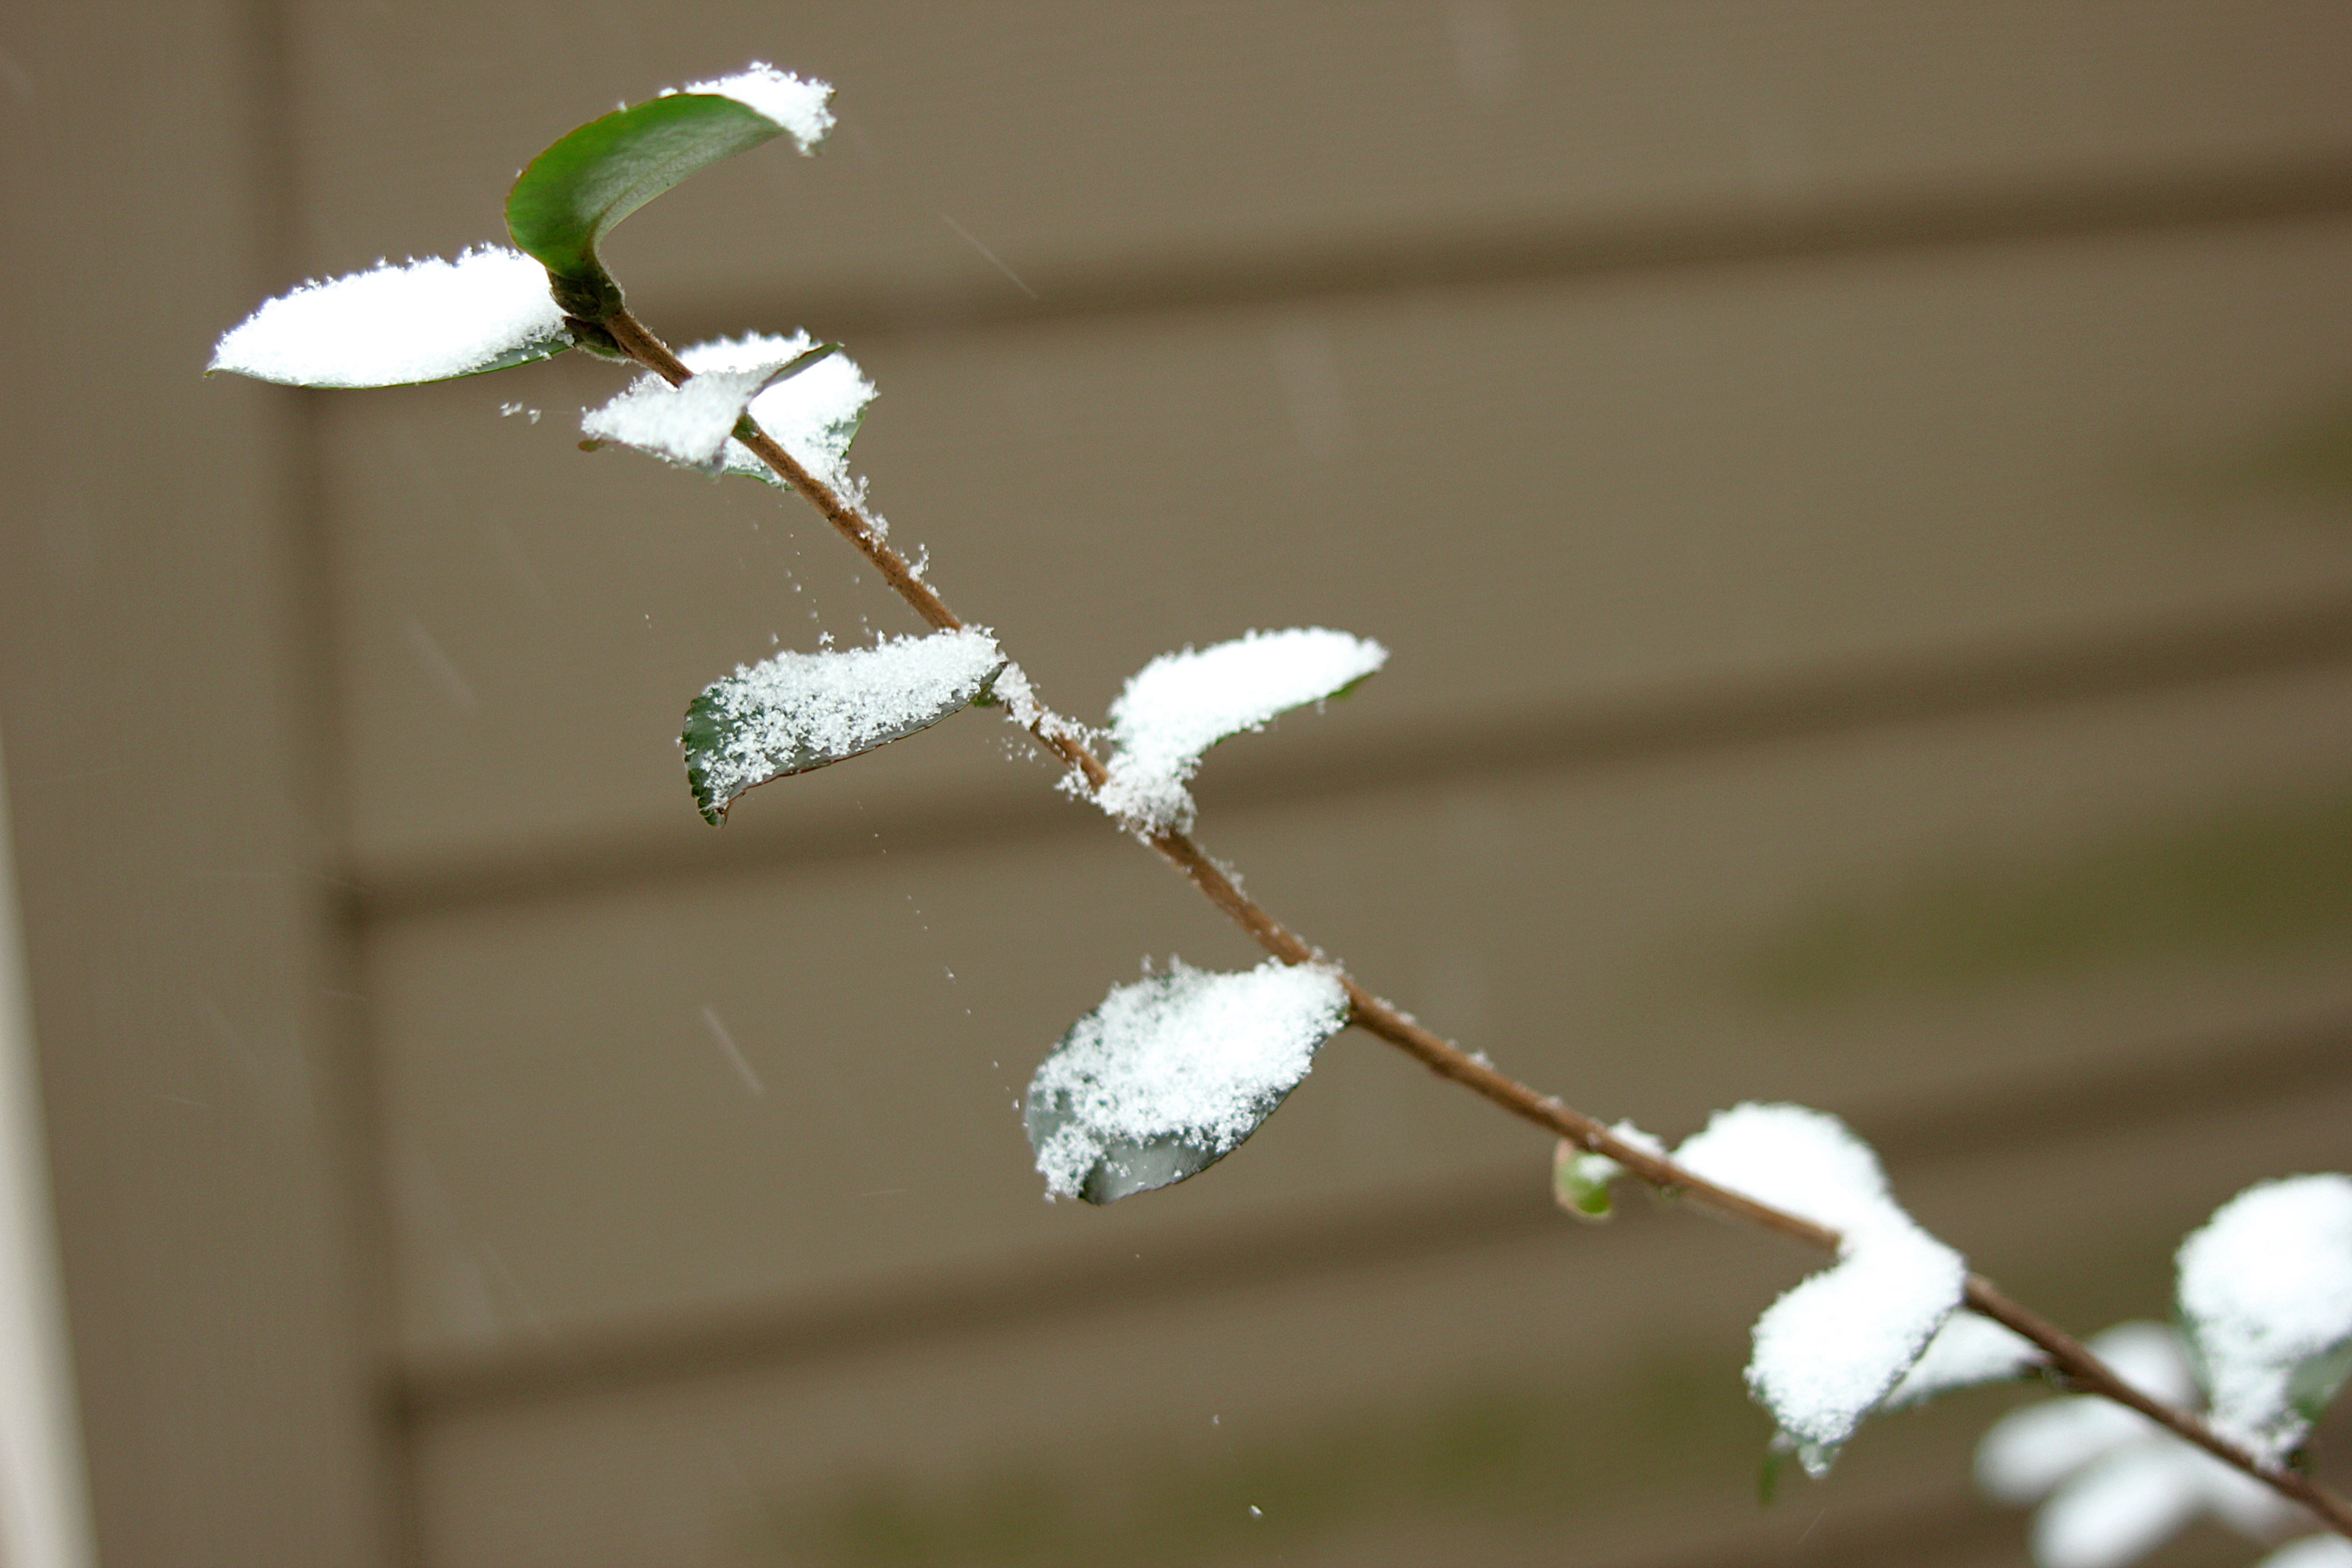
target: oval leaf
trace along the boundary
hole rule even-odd
[[[682,740],[690,786],[705,819],[718,826],[740,794],[775,778],[814,770],[926,729],[973,702],[1005,663],[988,633],[968,629],[898,638],[863,649],[781,654],[708,687],[689,707]]]
[[[309,283],[268,302],[221,339],[207,372],[225,371],[286,384],[339,388],[362,388],[426,383],[482,374],[550,357],[573,345],[562,313],[549,295],[544,272],[530,258],[502,247],[480,247],[461,254],[455,262],[431,258]]]
[[[599,260],[598,246],[614,226],[648,201],[711,164],[789,132],[807,153],[830,129],[829,87],[757,63],[740,75],[695,86],[615,111],[575,130],[539,155],[519,176],[507,202],[507,222],[516,246],[543,265],[566,313],[599,321],[619,308],[622,294]]]
[[[1270,960],[1251,971],[1231,973],[1199,971],[1173,961],[1168,973],[1115,988],[1069,1031],[1036,1071],[1029,1089],[1024,1121],[1050,1197],[1076,1197],[1097,1205],[1186,1179],[1221,1159],[1251,1135],[1307,1073],[1318,1047],[1346,1024],[1349,1006],[1345,988],[1328,970]]]
[[[1299,628],[1276,632],[1255,633],[1203,649],[1161,655],[1131,678],[1110,710],[1112,737],[1118,748],[1097,800],[1104,808],[1150,833],[1190,825],[1193,807],[1185,787],[1208,749],[1234,734],[1259,729],[1286,711],[1346,693],[1381,667],[1388,653],[1379,643],[1325,628]]]

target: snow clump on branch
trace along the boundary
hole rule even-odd
[[[1929,1236],[1895,1202],[1874,1152],[1835,1117],[1799,1106],[1748,1104],[1720,1112],[1676,1152],[1676,1163],[1714,1183],[1841,1232],[1838,1262],[1785,1292],[1757,1321],[1747,1380],[1756,1397],[1773,1415],[1810,1474],[1821,1475],[1865,1415],[1883,1401],[1914,1365],[1962,1298],[1967,1268],[1959,1254]]]

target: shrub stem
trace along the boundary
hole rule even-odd
[[[1597,1120],[1514,1079],[1374,994],[1333,965],[1349,1000],[1351,1023],[1400,1047],[1432,1070],[1586,1152],[1606,1156],[1654,1189],[1706,1211],[1835,1254],[1843,1237],[1831,1227],[1734,1192],[1621,1139]],[[2075,1387],[2126,1405],[2307,1509],[2340,1535],[2352,1539],[2352,1502],[2298,1471],[2263,1464],[2243,1448],[2215,1433],[2199,1415],[2146,1396],[2056,1324],[2011,1300],[1988,1279],[1971,1272],[1965,1289],[1965,1305],[2011,1329],[2043,1351],[2050,1368]],[[738,434],[749,448],[817,510],[880,574],[925,622],[938,630],[960,629],[964,624],[887,542],[881,529],[816,477],[747,416]],[[1320,952],[1259,905],[1184,831],[1137,834],[1265,951],[1286,963],[1328,963]],[[1037,704],[1024,719],[1028,731],[1097,790],[1108,773],[1084,740],[1084,728]],[[677,386],[693,374],[660,340],[622,309],[601,323],[630,357]]]

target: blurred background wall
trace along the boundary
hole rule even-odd
[[[1234,967],[1255,955],[1172,876],[1080,808],[985,714],[749,798],[720,834],[693,814],[673,742],[687,698],[743,659],[914,624],[833,537],[768,491],[575,450],[577,411],[622,380],[583,358],[424,390],[315,395],[198,376],[215,335],[299,279],[499,238],[505,186],[547,141],[619,101],[765,58],[836,82],[841,127],[819,160],[770,149],[711,172],[631,221],[611,255],[640,316],[672,340],[799,326],[845,342],[883,388],[858,449],[879,508],[1066,710],[1092,717],[1151,654],[1262,626],[1331,624],[1384,640],[1391,668],[1353,700],[1220,752],[1202,782],[1202,836],[1266,903],[1407,1007],[1578,1106],[1678,1137],[1738,1098],[1793,1098],[1844,1115],[1882,1150],[1912,1208],[1988,1272],[2080,1331],[2164,1310],[2177,1238],[2247,1181],[2352,1159],[2352,13],[2332,0],[1630,0],[1100,5],[96,1],[0,15],[7,333],[0,712],[95,1536],[107,1565],[1383,1563],[2016,1563],[2023,1522],[1971,1500],[1966,1457],[2002,1394],[1881,1423],[1825,1482],[1753,1499],[1768,1423],[1739,1389],[1748,1321],[1807,1260],[1642,1203],[1594,1231],[1548,1206],[1544,1141],[1352,1035],[1248,1148],[1195,1183],[1100,1212],[1043,1205],[1012,1103],[1058,1033],[1149,955]],[[2162,1562],[2245,1563],[2252,1548],[2212,1531]]]

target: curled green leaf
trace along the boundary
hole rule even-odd
[[[568,316],[598,323],[621,307],[622,292],[602,264],[597,247],[608,233],[638,207],[708,166],[789,132],[804,153],[813,150],[831,127],[828,87],[756,62],[744,72],[616,110],[573,131],[541,153],[519,176],[507,200],[507,222],[515,244],[546,268],[555,300]]]

